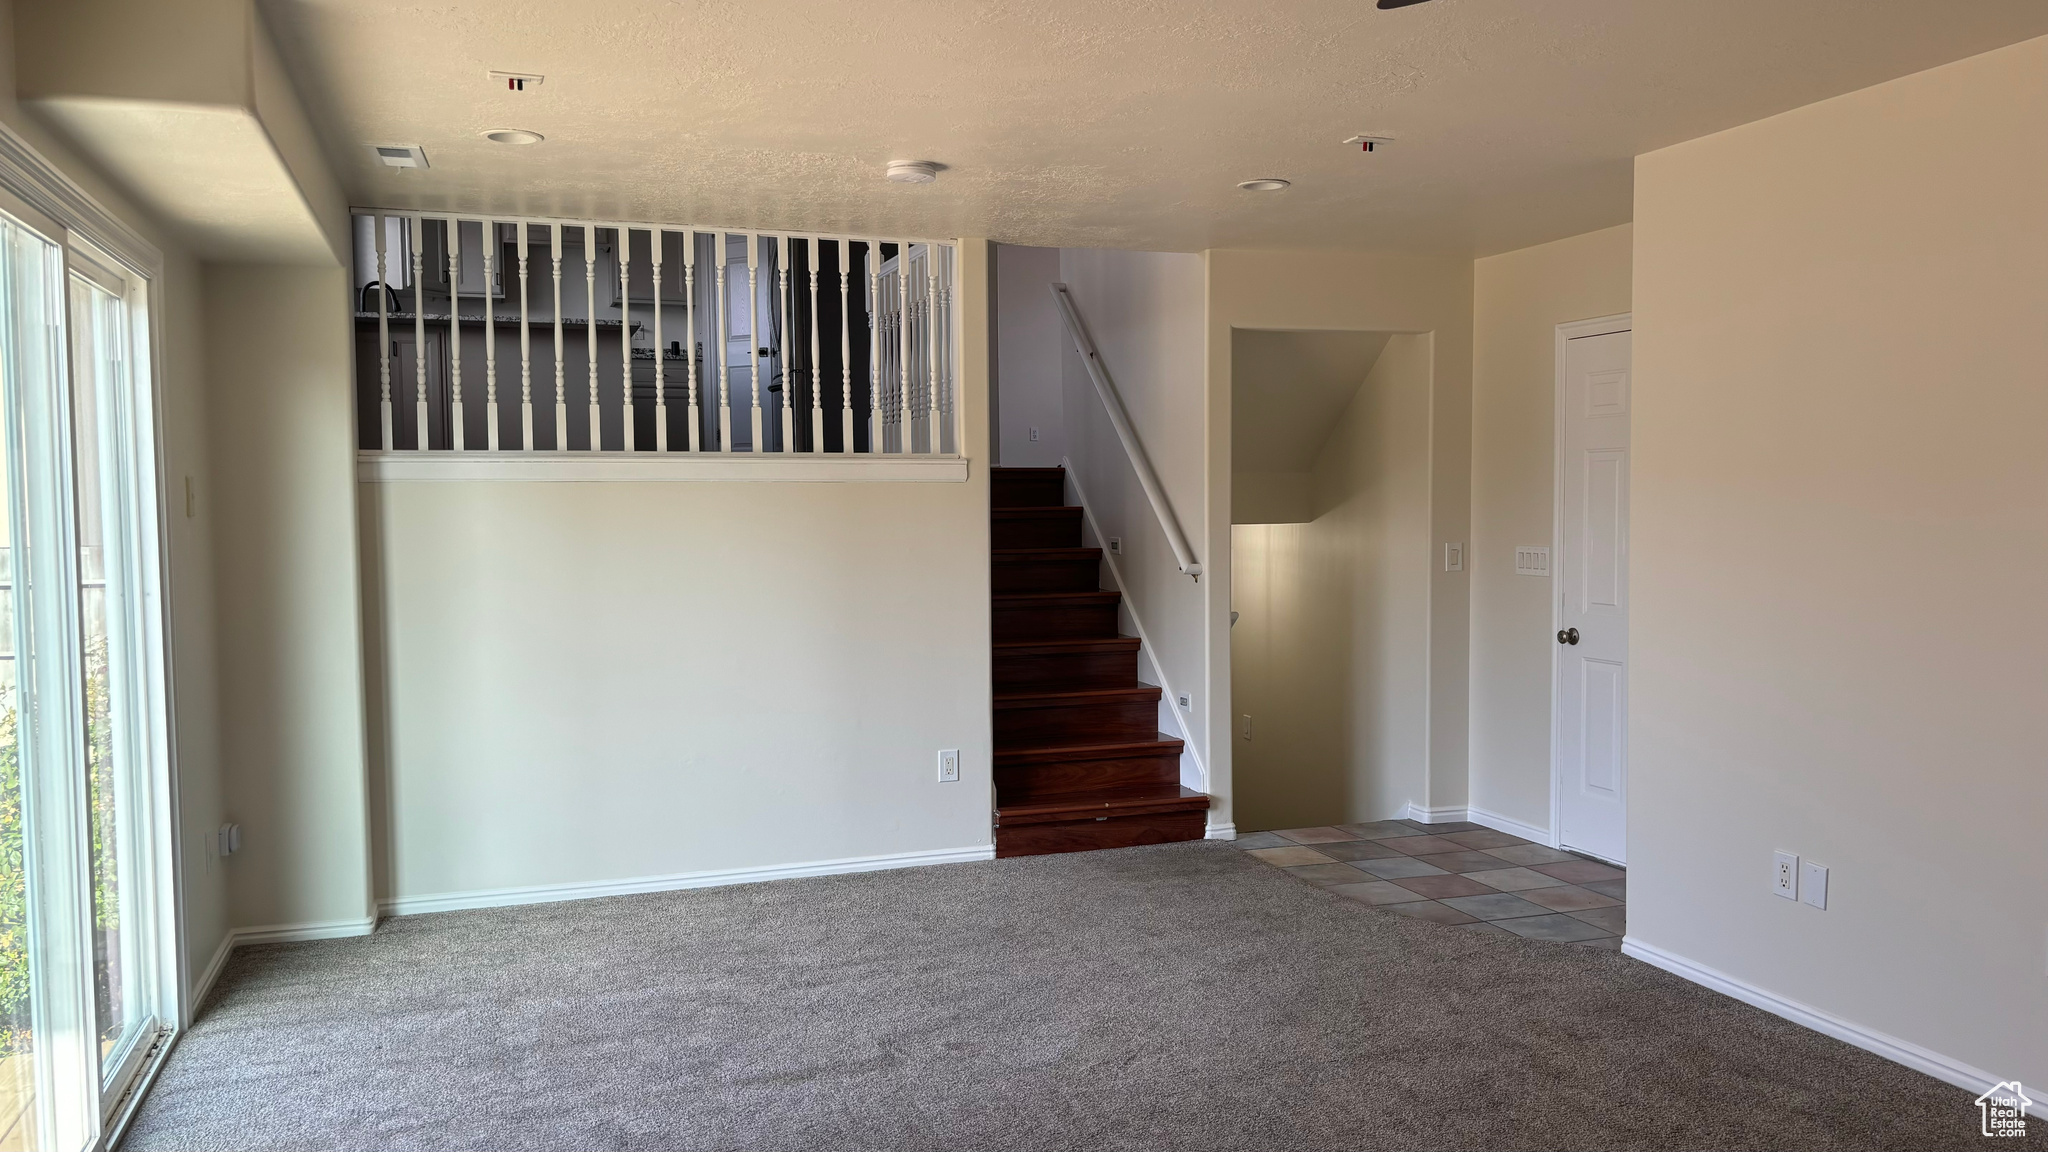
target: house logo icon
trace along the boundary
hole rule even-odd
[[[2025,1136],[2025,1111],[2035,1103],[2026,1096],[2019,1080],[1998,1083],[1974,1101],[1980,1109],[1982,1135],[1988,1137]]]

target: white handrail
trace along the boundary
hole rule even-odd
[[[1063,283],[1052,283],[1051,290],[1064,322],[1143,489],[1174,553],[1179,571],[1198,579],[1202,569],[1182,531],[1124,407],[1072,298],[1068,286]]]

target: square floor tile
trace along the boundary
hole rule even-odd
[[[1231,844],[1241,850],[1252,850],[1287,846],[1290,842],[1273,832],[1263,831],[1238,836]]]
[[[1626,901],[1626,880],[1611,880],[1609,881],[1595,881],[1584,883],[1584,887],[1620,901]]]
[[[1486,871],[1478,871],[1463,873],[1469,877],[1499,891],[1518,892],[1533,889],[1561,886],[1564,882],[1526,868],[1512,867]]]
[[[1484,921],[1480,921],[1470,924],[1452,926],[1453,930],[1482,934],[1508,936],[1513,935],[1495,924]]]
[[[1398,838],[1385,839],[1378,842],[1407,854],[1419,856],[1440,853],[1466,851],[1462,846],[1433,836],[1411,836]]]
[[[1387,881],[1370,881],[1366,882],[1329,886],[1328,891],[1374,906],[1413,902],[1426,899],[1423,895]]]
[[[1625,933],[1625,907],[1616,906],[1569,912],[1574,918],[1604,929],[1618,936]]]
[[[1380,878],[1389,880],[1410,877],[1448,874],[1442,869],[1437,868],[1421,859],[1404,856],[1388,859],[1354,861],[1349,865]]]
[[[1424,822],[1407,818],[1403,818],[1394,822],[1405,826],[1416,832],[1428,833],[1432,826]]]
[[[1328,863],[1286,868],[1287,872],[1301,879],[1324,886],[1362,882],[1362,877],[1358,870],[1347,864],[1339,863]]]
[[[1626,872],[1597,862],[1581,860],[1535,865],[1535,870],[1575,884],[1580,884],[1590,881],[1605,881],[1623,879]]]
[[[1509,834],[1490,829],[1480,829],[1471,831],[1448,833],[1443,837],[1471,849],[1486,849],[1524,845],[1532,842]]]
[[[1442,901],[1449,906],[1480,919],[1497,921],[1546,915],[1547,910],[1511,893],[1491,892],[1446,899]]]
[[[1526,866],[1578,861],[1571,854],[1539,845],[1530,844],[1485,850],[1491,854],[1511,864]]]
[[[1497,870],[1502,867],[1503,862],[1487,853],[1480,851],[1458,851],[1446,853],[1435,853],[1422,857],[1432,864],[1448,871],[1460,873]]]
[[[1387,905],[1384,910],[1401,915],[1447,925],[1462,925],[1476,922],[1474,917],[1434,901],[1424,900],[1415,902]]]
[[[1433,834],[1444,834],[1483,830],[1486,826],[1475,823],[1459,821],[1441,822],[1419,825]]]
[[[1379,821],[1339,825],[1341,829],[1352,834],[1358,838],[1376,840],[1390,837],[1411,836],[1416,834],[1416,830],[1402,821]]]
[[[1354,835],[1336,827],[1315,827],[1309,828],[1278,830],[1277,835],[1288,841],[1298,844],[1315,844],[1347,841],[1358,839]]]
[[[1281,867],[1288,867],[1318,864],[1334,863],[1332,858],[1310,848],[1298,846],[1250,850],[1245,854],[1265,863]]]
[[[1402,858],[1405,854],[1372,840],[1359,840],[1347,842],[1316,845],[1316,850],[1335,859],[1348,861],[1374,859]]]
[[[1557,912],[1571,912],[1616,906],[1621,902],[1577,886],[1567,884],[1561,886],[1532,890],[1525,893],[1526,898]]]
[[[1621,936],[1608,936],[1572,942],[1577,946],[1619,952],[1621,948]]]
[[[1558,942],[1574,942],[1612,935],[1604,930],[1562,914],[1553,914],[1517,918],[1500,921],[1501,926],[1514,933],[1528,938]]]
[[[1392,881],[1398,885],[1433,899],[1442,900],[1449,897],[1463,897],[1483,894],[1490,891],[1486,886],[1457,875],[1445,875],[1406,877]]]

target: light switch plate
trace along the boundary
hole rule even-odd
[[[1546,546],[1518,546],[1515,551],[1515,573],[1519,575],[1547,577],[1551,574],[1550,548]]]
[[[1807,861],[1801,863],[1800,872],[1799,895],[1801,902],[1822,910],[1827,908],[1828,869],[1824,866]]]
[[[1463,571],[1465,566],[1464,553],[1464,545],[1460,543],[1445,543],[1444,548],[1444,572],[1456,572]]]

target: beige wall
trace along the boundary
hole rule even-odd
[[[352,380],[347,273],[343,269],[215,265],[205,273],[205,323],[213,463],[214,536],[220,624],[221,717],[230,817],[243,825],[243,849],[226,863],[237,927],[360,923],[371,914],[354,471]]]
[[[2048,1083],[2048,887],[2048,795],[2042,771],[2048,724],[2048,246],[2048,39],[2038,39],[1640,157],[1636,182],[1629,930],[1631,938],[1992,1076]],[[1772,851],[1793,851],[1832,870],[1826,912],[1771,895]]]
[[[1061,271],[1197,562],[1207,569],[1228,531],[1211,536],[1205,514],[1207,428],[1201,397],[1204,295],[1202,258],[1192,254],[1079,249],[1062,251]],[[1139,622],[1148,645],[1139,663],[1140,677],[1170,689],[1160,703],[1160,732],[1185,736],[1193,754],[1183,757],[1183,784],[1203,788],[1210,747],[1211,686],[1207,683],[1209,630],[1206,586],[1179,571],[1172,550],[1072,342],[1062,342],[1066,450],[1074,465],[1072,476],[1085,493],[1089,516],[1105,536],[1124,540],[1124,555],[1111,560],[1125,583],[1123,634],[1136,635]],[[1212,824],[1228,822],[1228,808],[1220,804],[1209,813]],[[1180,711],[1171,697],[1188,693],[1192,706]]]
[[[201,269],[173,233],[111,186],[15,102],[15,37],[13,3],[0,0],[0,119],[111,212],[157,246],[165,258],[161,279],[150,286],[158,319],[156,357],[162,489],[168,502],[164,556],[170,588],[166,623],[171,651],[173,713],[181,843],[181,900],[185,924],[185,960],[190,978],[202,974],[230,926],[226,878],[220,862],[210,857],[211,833],[223,817],[217,706],[214,581],[207,412],[200,315]],[[189,478],[196,494],[191,516],[185,515],[183,492]]]
[[[1629,311],[1633,227],[1624,225],[1478,260],[1474,267],[1471,597],[1471,807],[1494,823],[1500,818],[1541,831],[1550,828],[1552,630],[1554,585],[1550,579],[1515,575],[1515,547],[1553,544],[1555,469],[1555,331],[1558,324]]]
[[[996,244],[996,365],[994,389],[1001,410],[997,422],[1001,465],[1013,467],[1057,467],[1066,451],[1062,372],[1065,332],[1050,293],[1050,284],[1060,279],[1061,250]],[[1033,427],[1039,430],[1039,440],[1029,438]]]
[[[704,872],[989,846],[991,751],[987,479],[987,244],[962,243],[962,420],[971,475],[966,483],[694,483],[392,482],[363,484],[362,522],[369,595],[380,896],[400,901],[519,888],[618,883]],[[937,781],[937,752],[961,749],[961,780]]]
[[[1231,539],[1231,359],[1233,329],[1389,331],[1430,334],[1433,359],[1428,421],[1430,555],[1439,556],[1442,542],[1467,540],[1470,510],[1472,261],[1463,258],[1330,251],[1282,252],[1215,250],[1207,253],[1208,305],[1206,356],[1209,539]],[[1462,809],[1466,802],[1467,572],[1445,573],[1432,561],[1427,595],[1403,610],[1427,618],[1429,696],[1424,794],[1410,798],[1419,806]],[[1218,791],[1231,794],[1232,732],[1230,644],[1224,641],[1209,646],[1211,770]],[[1210,635],[1227,636],[1232,584],[1229,549],[1214,549],[1204,580]]]
[[[1233,606],[1241,613],[1230,637],[1235,823],[1244,831],[1401,817],[1427,793],[1429,628],[1427,612],[1431,560],[1429,442],[1433,338],[1425,334],[1393,337],[1314,459],[1309,523],[1241,525],[1232,528]],[[1252,740],[1243,739],[1243,716],[1252,716]]]

